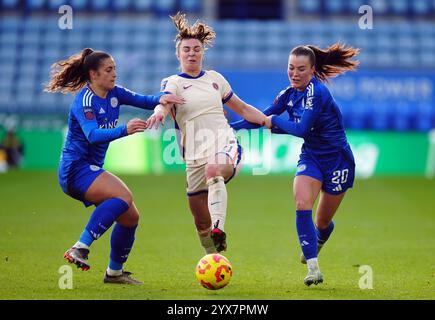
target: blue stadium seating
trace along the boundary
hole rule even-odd
[[[183,12],[199,12],[201,9],[201,1],[199,0],[183,0],[182,2],[181,0],[179,5],[180,5],[179,9]]]
[[[2,0],[0,3],[1,3],[1,7],[5,10],[8,10],[17,8],[19,5],[19,0]]]
[[[13,110],[11,105],[24,112],[36,113],[55,112],[61,114],[69,107],[71,96],[42,94],[42,84],[48,81],[51,64],[89,46],[97,50],[108,50],[117,60],[119,82],[134,90],[147,93],[158,91],[161,79],[178,71],[174,42],[175,31],[167,16],[160,18],[145,16],[120,16],[112,22],[111,16],[100,15],[90,18],[82,16],[74,18],[74,30],[60,30],[55,17],[29,16],[23,19],[18,15],[8,15],[0,18],[0,113]],[[222,68],[285,68],[290,48],[300,44],[313,44],[324,47],[339,40],[349,45],[363,48],[359,58],[363,69],[405,68],[410,69],[435,69],[435,22],[428,20],[409,21],[405,20],[376,20],[374,30],[361,30],[354,21],[334,19],[328,22],[328,28],[324,28],[324,22],[316,20],[306,24],[303,20],[279,21],[213,21],[212,25],[218,33],[214,47],[206,53],[205,67]],[[422,101],[416,106],[407,102],[392,106],[386,102],[361,103],[360,107],[348,108],[343,104],[344,122],[352,129],[397,130],[419,130],[426,131],[435,126],[435,107],[429,101]],[[115,4],[111,1],[76,1],[66,2],[81,8],[96,8],[97,4],[104,7],[130,8],[155,10],[155,2],[151,0],[138,1],[125,1]],[[350,11],[362,2],[358,0],[347,2],[337,0],[335,5],[342,10]],[[26,5],[35,8],[44,8],[57,5],[57,1],[27,1]],[[397,1],[385,8],[385,14],[408,7],[409,1]],[[318,10],[325,9],[323,0],[306,2]],[[179,1],[166,2],[176,6],[180,5]],[[200,2],[192,1],[192,6],[200,6]],[[419,9],[418,14],[423,15],[423,4]],[[298,2],[298,10],[302,10],[302,2]],[[425,12],[432,12],[433,7],[429,7]],[[8,2],[2,1],[2,9]],[[161,4],[163,13],[166,4]],[[338,10],[331,4],[330,9]],[[314,9],[304,8],[307,12]]]
[[[321,0],[307,0],[305,1],[298,1],[298,6],[299,12],[307,14],[320,14],[322,9],[322,7]]]
[[[6,11],[15,10],[36,11],[51,10],[56,9],[65,4],[70,5],[75,11],[112,12],[146,12],[158,17],[173,13],[179,11],[194,13],[198,13],[202,11],[202,0],[21,0],[0,0],[0,9]],[[362,5],[370,5],[373,9],[377,16],[402,16],[433,17],[435,14],[435,3],[430,0],[396,0],[392,1],[382,0],[295,0],[295,10],[297,15],[309,15],[326,16],[330,15],[355,16]]]

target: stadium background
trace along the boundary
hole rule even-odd
[[[187,13],[191,22],[202,18],[217,31],[216,43],[206,54],[204,69],[212,68],[222,73],[231,84],[235,93],[254,106],[264,109],[288,83],[286,72],[288,54],[292,47],[301,44],[313,44],[324,48],[338,41],[361,49],[359,70],[332,80],[329,85],[342,110],[349,139],[356,156],[360,199],[349,200],[348,209],[358,207],[372,197],[382,197],[376,216],[381,212],[385,224],[395,217],[406,224],[405,207],[424,215],[419,221],[427,227],[424,231],[414,230],[416,235],[425,239],[425,246],[430,250],[428,274],[433,277],[434,241],[424,237],[434,231],[433,205],[435,160],[435,1],[425,0],[306,0],[240,1],[220,0],[98,0],[59,1],[55,0],[0,0],[0,142],[8,130],[13,129],[24,144],[24,157],[18,170],[7,170],[1,155],[0,194],[3,219],[21,226],[25,234],[30,228],[12,212],[35,211],[31,202],[19,204],[23,192],[42,206],[50,207],[54,197],[58,203],[57,210],[64,210],[71,215],[82,209],[61,193],[56,181],[56,170],[65,133],[68,111],[73,95],[49,94],[43,92],[43,86],[48,81],[51,64],[87,47],[108,51],[117,61],[118,83],[137,92],[149,94],[159,91],[161,79],[178,71],[173,42],[175,30],[168,17],[180,10]],[[173,164],[163,160],[162,154],[171,140],[165,139],[163,130],[129,137],[111,143],[105,168],[123,176],[135,192],[145,199],[150,190],[143,180],[158,184],[175,185],[179,206],[185,206],[182,175],[184,167],[179,159]],[[300,139],[283,136],[268,136],[267,132],[253,131],[242,137],[246,148],[244,174],[240,178],[237,205],[243,208],[243,199],[250,203],[252,192],[260,192],[268,186],[273,190],[275,182],[288,184],[294,171],[301,143]],[[362,5],[369,5],[373,12],[373,29],[362,29],[359,23],[364,14],[357,12]],[[63,5],[69,5],[73,11],[72,29],[61,29],[59,24],[65,12],[58,9]],[[130,107],[122,107],[120,122],[124,122],[134,116],[146,117],[149,113]],[[272,160],[266,173],[275,173],[275,178],[252,177],[252,169],[262,167],[266,157]],[[420,297],[433,298],[433,284],[428,284]],[[59,212],[47,208],[46,222]],[[13,238],[2,237],[4,247],[14,242]],[[289,200],[281,210],[291,212],[292,205]],[[382,207],[391,201],[398,202],[397,208]],[[156,194],[156,209],[165,197]],[[85,216],[81,215],[75,231],[85,222]],[[259,189],[249,191],[252,181],[262,181],[252,187]],[[30,297],[21,291],[16,297]],[[75,234],[73,229],[64,246]],[[6,222],[3,232],[10,232]],[[229,111],[231,120],[238,117]],[[282,192],[289,197],[291,189]],[[397,233],[404,231],[397,225]],[[193,238],[192,247],[198,246]],[[163,193],[167,189],[156,188]]]

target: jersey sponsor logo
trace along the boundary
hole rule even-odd
[[[193,86],[191,85],[183,85],[183,89],[187,89]]]
[[[212,84],[214,88],[214,89],[219,90],[219,85],[217,83],[213,82],[213,84]]]
[[[118,119],[116,119],[116,120],[102,124],[99,125],[99,128],[102,129],[112,129],[116,127],[118,123]]]
[[[111,106],[112,108],[116,108],[118,105],[118,99],[116,97],[112,97],[110,101]]]
[[[92,108],[88,107],[87,107],[85,108],[84,109],[84,115],[87,120],[93,120],[94,118],[94,114]]]
[[[99,114],[104,114],[105,112],[106,111],[102,108],[104,107],[100,107]]]
[[[100,170],[100,167],[95,165],[90,165],[90,167],[89,167],[91,171],[97,172],[96,171]]]
[[[297,172],[301,172],[305,170],[306,170],[306,165],[304,164],[302,164],[297,167]]]

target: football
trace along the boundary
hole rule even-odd
[[[220,289],[226,286],[229,282],[232,276],[232,267],[228,259],[222,255],[218,254],[208,254],[199,260],[195,271],[196,277],[202,286],[210,290],[215,290]]]

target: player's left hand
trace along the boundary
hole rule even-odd
[[[164,106],[170,104],[183,104],[185,103],[185,99],[183,97],[173,94],[165,94],[160,97],[159,103]]]
[[[160,123],[161,123],[163,127],[165,123],[165,116],[162,112],[156,111],[147,119],[147,125],[148,129],[152,129],[153,126],[155,126],[155,129],[158,129]]]

